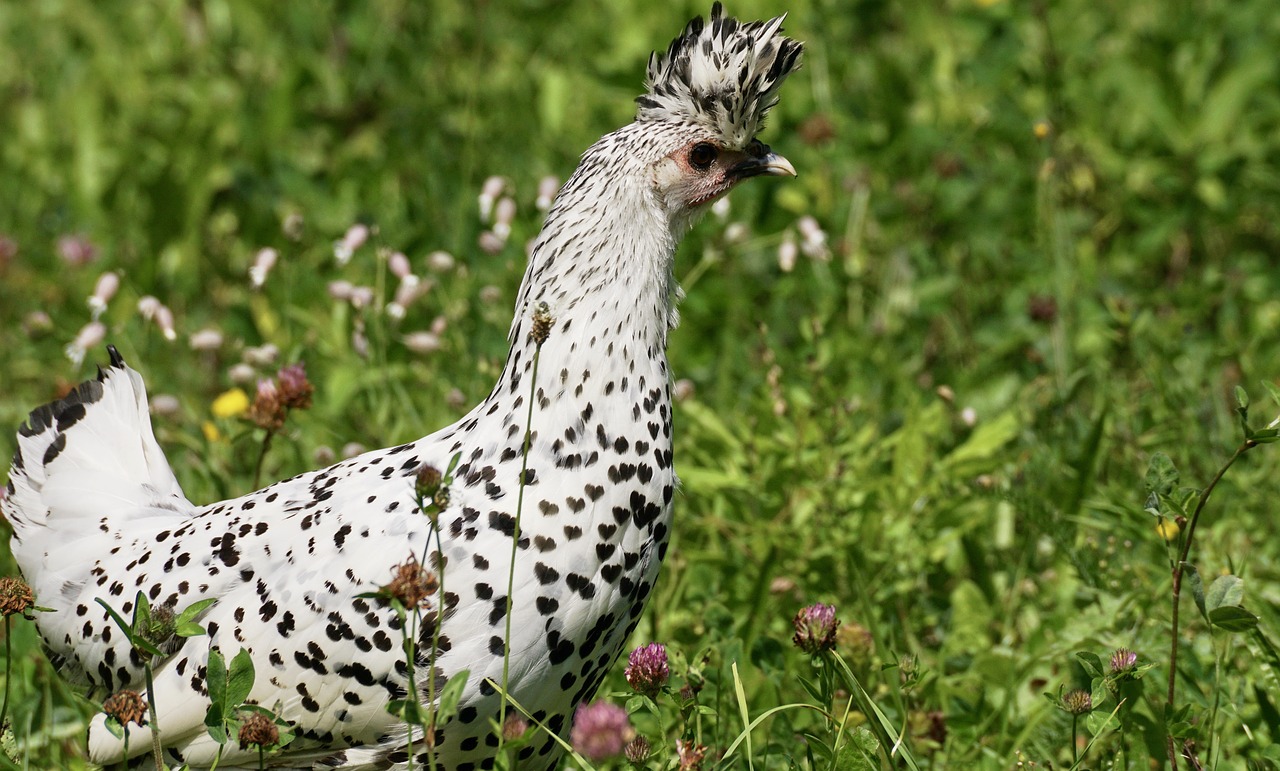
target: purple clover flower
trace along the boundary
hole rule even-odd
[[[654,642],[638,648],[631,652],[625,672],[625,677],[628,683],[636,692],[651,698],[655,697],[670,678],[670,672],[667,653],[664,644]]]
[[[835,644],[835,636],[838,623],[834,606],[817,603],[801,609],[794,618],[795,633],[792,639],[794,644],[806,653],[815,654],[833,649]]]
[[[591,704],[580,704],[576,710],[570,739],[573,748],[584,757],[592,761],[602,761],[622,754],[624,747],[636,736],[625,709],[609,702],[599,701]]]

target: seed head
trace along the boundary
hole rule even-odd
[[[649,756],[651,752],[651,747],[647,739],[642,736],[638,736],[626,744],[624,748],[624,755],[628,761],[638,765],[644,762]]]
[[[551,314],[550,309],[546,302],[539,302],[534,311],[533,322],[531,333],[531,337],[536,345],[541,346],[549,337],[554,320]]]
[[[669,679],[670,673],[667,653],[663,644],[654,642],[631,651],[625,673],[626,680],[636,692],[652,698],[656,696]]]
[[[256,425],[269,431],[276,431],[283,427],[285,421],[286,409],[274,380],[262,379],[258,381],[254,400],[248,412],[249,419]]]
[[[1072,715],[1081,715],[1086,714],[1093,709],[1091,694],[1086,690],[1076,689],[1065,694],[1062,698],[1063,707]]]
[[[34,595],[30,586],[20,579],[15,577],[0,578],[0,614],[6,617],[21,613],[25,618],[30,618],[29,610],[34,604]]]
[[[838,623],[834,606],[817,603],[801,609],[796,615],[793,621],[795,629],[792,642],[803,651],[810,654],[817,654],[834,648],[836,631]]]
[[[145,700],[142,695],[137,692],[128,690],[121,690],[110,696],[103,703],[102,711],[109,717],[116,719],[123,727],[132,722],[141,727],[146,724],[146,715],[147,709]]]
[[[394,577],[390,583],[381,589],[386,596],[397,600],[408,609],[420,608],[425,609],[429,607],[428,599],[435,594],[439,586],[437,577],[417,561],[416,556],[411,554],[409,560],[393,568]]]
[[[242,751],[251,746],[266,748],[273,746],[279,742],[279,729],[270,718],[258,712],[249,712],[242,722],[238,735],[239,746]]]
[[[574,716],[574,723],[571,732],[571,742],[574,749],[590,761],[601,761],[620,755],[627,743],[636,736],[624,708],[607,702],[600,701],[590,704],[579,705]]]
[[[277,375],[277,388],[280,394],[282,402],[287,409],[306,409],[311,406],[314,387],[308,380],[303,361],[281,368]]]

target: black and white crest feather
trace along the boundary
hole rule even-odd
[[[713,6],[708,24],[699,16],[690,21],[681,35],[673,41],[664,55],[654,51],[649,60],[646,81],[647,93],[637,99],[639,106],[637,119],[641,121],[673,121],[705,128],[722,138],[726,146],[733,149],[743,149],[761,129],[765,115],[777,103],[777,92],[784,79],[796,68],[803,47],[801,43],[780,35],[785,15],[768,20],[745,23],[723,15],[722,5],[717,1]]]

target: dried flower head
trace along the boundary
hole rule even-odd
[[[276,431],[283,427],[286,415],[286,408],[282,401],[280,393],[274,380],[262,379],[258,381],[254,400],[248,411],[248,417],[256,425],[269,431]]]
[[[1126,647],[1119,647],[1112,655],[1110,659],[1110,672],[1114,675],[1130,674],[1136,667],[1138,658],[1136,653]]]
[[[393,568],[393,580],[381,589],[386,596],[399,601],[406,608],[411,609],[420,608],[425,609],[429,607],[429,600],[436,592],[439,586],[436,575],[418,562],[416,556],[411,554],[409,560]]]
[[[144,697],[137,692],[128,690],[121,690],[110,696],[104,701],[102,710],[107,716],[116,720],[123,726],[134,723],[141,727],[146,724],[147,707]]]
[[[696,771],[702,767],[708,748],[691,740],[680,739],[676,741],[678,764],[679,771]]]
[[[636,764],[640,764],[647,760],[651,752],[651,748],[650,744],[646,738],[642,736],[638,736],[624,746],[624,755],[629,762]]]
[[[1072,715],[1081,715],[1086,714],[1093,709],[1091,694],[1087,691],[1079,689],[1075,689],[1065,694],[1062,698],[1063,707]]]
[[[534,310],[532,327],[530,333],[535,345],[540,346],[548,340],[554,321],[547,302],[539,302]]]
[[[631,651],[625,671],[625,677],[629,685],[638,693],[652,698],[658,694],[669,679],[670,673],[667,653],[664,644],[654,642]]]
[[[620,755],[627,743],[636,736],[624,708],[607,702],[599,701],[594,703],[579,705],[575,713],[571,736],[571,742],[574,749],[590,761],[600,761]]]
[[[834,649],[837,625],[836,610],[833,606],[817,603],[801,609],[796,615],[793,621],[795,629],[792,642],[806,653],[814,654]]]
[[[271,719],[256,711],[247,713],[241,725],[238,735],[239,748],[243,750],[251,746],[262,748],[270,748],[279,742],[279,729]]]
[[[34,594],[30,586],[20,579],[15,577],[0,578],[0,612],[5,618],[17,614],[21,614],[26,618],[30,618],[28,610],[34,606]]]

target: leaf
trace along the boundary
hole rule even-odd
[[[1189,579],[1194,601],[1202,617],[1208,623],[1208,617],[1205,593],[1202,579],[1196,567],[1190,564],[1186,564],[1184,570]]]
[[[1234,394],[1238,408],[1241,410],[1247,410],[1249,403],[1249,399],[1247,393],[1239,384],[1234,387]]]
[[[1273,383],[1269,381],[1262,381],[1262,384],[1275,403],[1280,407],[1280,387],[1278,387]]]
[[[194,622],[195,617],[218,601],[215,597],[195,602],[179,613],[175,619],[176,631],[177,636],[186,637],[198,636],[205,633],[204,628]],[[199,632],[191,632],[195,628]]]
[[[881,768],[878,756],[879,748],[879,743],[871,732],[863,726],[859,726],[850,735],[837,752],[835,763],[836,771],[876,771]]]
[[[1242,580],[1233,575],[1224,575],[1214,580],[1207,593],[1205,599],[1206,605],[1209,612],[1224,606],[1237,606],[1242,603],[1244,585]]]
[[[219,721],[226,715],[227,672],[224,658],[219,649],[215,647],[210,649],[206,669],[206,685],[211,704],[210,709],[210,714],[216,714]]]
[[[1162,452],[1157,452],[1150,458],[1145,480],[1146,489],[1158,495],[1168,495],[1179,482],[1179,474],[1170,458]]]
[[[1216,627],[1233,632],[1247,631],[1257,627],[1259,620],[1257,616],[1239,606],[1223,606],[1210,611],[1209,616],[1210,622]]]
[[[231,709],[243,703],[251,691],[255,678],[255,674],[253,662],[248,650],[242,648],[232,660],[227,679],[226,697],[226,708]]]
[[[440,691],[435,712],[435,719],[438,725],[455,716],[469,677],[469,670],[464,670],[459,671],[449,678]]]
[[[1075,655],[1091,678],[1097,678],[1104,676],[1104,669],[1100,658],[1097,654],[1087,651],[1077,651]]]

